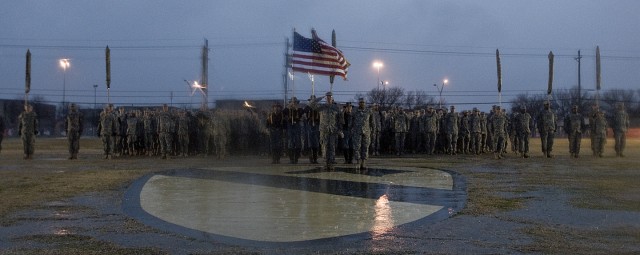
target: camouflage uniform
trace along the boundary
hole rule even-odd
[[[320,114],[316,107],[311,107],[311,103],[304,108],[305,120],[306,141],[307,141],[306,145],[308,150],[309,158],[310,163],[317,164],[318,162],[317,160],[319,155],[320,141],[320,131],[319,127],[320,121]],[[315,96],[310,97],[310,102],[315,102],[316,98]]]
[[[217,159],[224,159],[227,155],[227,150],[228,138],[230,134],[229,125],[230,127],[230,121],[227,113],[219,111],[214,114],[213,122],[213,136],[216,152]]]
[[[460,125],[459,134],[459,139],[461,140],[461,144],[462,146],[461,150],[463,154],[467,154],[470,153],[470,142],[471,134],[470,119],[469,112],[467,111],[463,111],[463,115],[460,119],[459,127]]]
[[[554,156],[551,153],[553,149],[553,143],[555,131],[557,126],[555,113],[552,111],[548,102],[545,102],[544,105],[545,109],[539,117],[539,122],[538,126],[541,139],[542,152],[546,157],[551,158]]]
[[[595,154],[599,157],[603,157],[604,150],[604,146],[606,143],[606,133],[607,125],[605,117],[603,112],[597,111],[593,117],[592,130],[594,133],[594,144]]]
[[[155,119],[150,110],[145,110],[143,120],[144,137],[144,141],[145,151],[148,156],[154,155],[156,154],[157,138],[157,127]]]
[[[284,118],[282,112],[282,108],[280,104],[274,104],[271,111],[268,116],[266,125],[269,130],[270,140],[270,151],[272,159],[272,164],[279,164],[282,153],[283,147],[283,132]]]
[[[298,163],[298,160],[301,154],[302,144],[302,134],[301,130],[303,109],[298,107],[298,101],[294,96],[291,101],[287,107],[283,111],[283,115],[286,121],[285,123],[285,127],[287,134],[287,153],[292,164]]]
[[[179,153],[184,157],[188,156],[189,148],[189,134],[190,136],[189,129],[189,123],[190,121],[185,111],[181,111],[178,118],[178,125],[177,129],[179,149]]]
[[[487,125],[488,127],[487,118],[485,112],[481,112],[480,115],[481,135],[480,148],[480,152],[483,153],[488,149],[487,142],[488,130]]]
[[[115,153],[118,154],[123,155],[127,154],[127,141],[126,143],[127,137],[127,115],[124,108],[120,106],[119,111],[116,115],[116,125],[117,131],[116,129],[115,146]]]
[[[341,118],[340,109],[333,101],[332,94],[331,92],[327,92],[326,97],[327,103],[317,107],[320,113],[320,133],[322,150],[325,156],[325,162],[327,170],[334,170],[336,145],[338,136],[341,132],[341,128],[343,123],[343,118]]]
[[[403,107],[398,107],[398,108],[393,116],[393,130],[395,134],[395,143],[396,155],[402,155],[404,154],[406,135],[408,131],[409,127],[409,118],[402,108]]]
[[[100,119],[97,130],[98,135],[100,136],[103,143],[103,150],[104,158],[107,159],[111,157],[114,149],[114,141],[116,134],[116,122],[115,116],[112,112],[112,106],[108,105],[110,106],[105,106],[104,110],[100,114]]]
[[[451,105],[451,111],[445,115],[445,125],[447,140],[447,145],[446,143],[447,149],[449,154],[455,155],[457,152],[457,145],[459,125],[459,116],[457,112],[455,112],[455,107]]]
[[[517,134],[517,130],[516,119],[518,118],[519,114],[518,112],[513,112],[508,120],[509,140],[511,143],[511,151],[515,153],[519,153],[519,150],[521,143],[519,136]]]
[[[494,154],[497,159],[501,159],[503,156],[505,141],[507,138],[507,117],[500,110],[499,106],[495,109],[497,109],[492,118],[491,127],[492,132],[493,130],[492,139],[494,143]]]
[[[564,127],[565,131],[568,136],[570,156],[577,158],[579,157],[580,147],[582,138],[582,134],[585,126],[584,119],[578,111],[577,105],[572,107],[572,112],[567,115],[564,120]]]
[[[613,121],[612,125],[614,134],[615,142],[615,146],[616,156],[624,157],[624,151],[626,144],[626,134],[628,130],[630,125],[629,121],[629,117],[622,103],[618,103],[616,106],[617,110],[613,117]]]
[[[371,140],[370,138],[371,128],[373,125],[372,113],[371,110],[366,108],[364,100],[360,98],[358,107],[353,114],[353,121],[352,132],[353,138],[355,159],[357,164],[359,168],[365,168],[366,163],[365,162],[368,158],[368,151]]]
[[[345,164],[352,164],[353,162],[354,146],[354,142],[352,132],[353,123],[352,114],[352,106],[349,101],[343,108],[342,115],[343,120],[342,131],[343,153],[345,161]]]
[[[422,117],[424,125],[425,136],[425,142],[426,152],[428,155],[432,155],[435,153],[438,130],[438,124],[439,120],[438,115],[434,110],[433,107],[428,107],[427,111]]]
[[[171,155],[172,151],[173,138],[173,134],[175,131],[175,122],[172,117],[168,110],[168,106],[165,104],[163,107],[163,111],[158,114],[157,118],[159,139],[160,147],[161,149],[162,159],[167,159],[167,154]]]
[[[526,112],[526,107],[522,106],[520,110],[521,112],[517,116],[513,124],[516,130],[516,134],[518,137],[519,144],[518,145],[518,151],[522,157],[527,158],[529,157],[529,141],[531,134],[531,119],[532,119],[530,114]]]
[[[470,121],[469,123],[471,135],[470,146],[470,152],[474,154],[479,155],[481,151],[482,125],[481,121],[482,123],[481,117],[477,108],[474,108],[472,114],[469,119]]]
[[[377,104],[374,104],[372,111],[372,120],[373,124],[372,128],[371,137],[372,142],[371,145],[371,149],[373,153],[375,156],[379,155],[380,149],[380,140],[382,132],[382,117]]]
[[[413,114],[410,119],[409,129],[410,143],[410,147],[413,154],[422,152],[421,146],[422,148],[422,134],[424,131],[423,125],[421,125],[421,115],[419,110],[415,110]]]
[[[138,119],[135,114],[136,113],[131,112],[126,120],[126,129],[127,141],[126,139],[127,150],[130,156],[133,156],[136,150],[135,146],[139,138],[138,137]]]
[[[65,129],[67,134],[69,149],[69,153],[70,155],[68,159],[77,159],[77,155],[79,151],[79,142],[83,129],[83,116],[78,110],[75,104],[71,104],[70,107],[69,112],[66,118],[65,124],[66,128]]]
[[[33,107],[30,105],[25,105],[25,111],[19,115],[18,119],[19,125],[18,132],[21,137],[23,142],[24,154],[24,159],[32,159],[34,151],[35,143],[35,139],[38,134],[38,123],[37,114],[33,111]]]

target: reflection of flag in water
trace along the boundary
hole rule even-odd
[[[498,92],[501,92],[502,84],[501,66],[500,55],[499,56],[499,51],[500,50],[496,49],[496,53],[497,71],[497,75],[498,81],[497,85],[498,89]]]
[[[601,89],[601,65],[600,58],[601,60],[599,46],[597,46],[596,51],[596,89],[599,90]]]
[[[549,73],[548,88],[547,93],[549,96],[552,92],[553,74],[553,68],[554,56],[551,50],[548,56],[549,62]]]
[[[301,72],[305,72],[313,74],[328,76],[335,75],[343,77],[346,81],[347,70],[350,65],[340,50],[328,44],[322,40],[312,31],[313,37],[312,39],[306,38],[295,32],[294,33],[293,53],[291,61],[291,66],[293,71]]]
[[[28,50],[26,54],[26,64],[25,83],[25,94],[27,94],[30,92],[31,74],[31,54],[29,50]]]

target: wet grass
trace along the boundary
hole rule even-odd
[[[566,139],[558,138],[555,145],[557,158],[553,159],[543,158],[540,152],[538,139],[531,139],[532,158],[521,159],[510,153],[504,160],[495,160],[489,155],[474,156],[468,155],[433,157],[429,158],[421,156],[400,158],[389,157],[371,160],[370,166],[381,164],[454,170],[464,175],[467,181],[468,201],[461,214],[470,216],[497,215],[501,213],[525,208],[535,193],[549,189],[561,189],[570,194],[569,203],[574,207],[598,210],[640,211],[640,173],[638,166],[640,155],[640,140],[628,140],[627,158],[615,158],[610,140],[604,158],[595,158],[590,155],[588,139],[583,140],[581,159],[570,159],[568,155]],[[267,163],[267,158],[239,157],[231,161],[217,161],[206,158],[175,159],[164,161],[154,158],[138,158],[107,160],[101,159],[101,143],[96,139],[82,139],[80,160],[66,160],[66,139],[39,139],[36,143],[36,160],[22,161],[22,146],[18,139],[4,139],[0,162],[0,224],[7,225],[12,223],[10,215],[21,210],[43,208],[43,204],[93,192],[120,191],[134,180],[150,172],[187,167],[238,166],[253,166]],[[610,227],[597,230],[572,228],[564,225],[552,226],[537,222],[528,222],[521,234],[534,237],[535,243],[515,248],[523,252],[570,254],[581,253],[627,253],[624,243],[640,243],[640,230],[628,227]],[[9,253],[30,254],[161,254],[163,252],[148,248],[125,248],[87,236],[75,235],[35,235],[21,237],[15,241],[34,242],[49,247],[17,250]],[[125,221],[121,229],[130,232],[154,231],[135,221]]]
[[[48,248],[40,248],[20,249],[10,250],[5,254],[36,254],[40,255],[55,254],[81,255],[90,254],[138,254],[142,255],[149,254],[168,254],[158,249],[148,247],[140,248],[130,248],[120,247],[108,242],[101,241],[89,236],[70,234],[54,235],[34,235],[21,237],[12,241],[18,241],[35,243],[36,248],[40,244],[44,244]]]

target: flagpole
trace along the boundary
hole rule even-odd
[[[111,78],[110,69],[111,71],[110,64],[110,50],[108,46],[107,46],[105,50],[106,71],[106,84],[107,88],[108,104],[112,104],[110,102],[110,88]]]
[[[596,97],[596,104],[599,105],[599,97],[601,86],[601,63],[600,50],[598,45],[596,48],[596,92],[597,90]]]
[[[332,46],[335,47],[336,47],[336,35],[335,30],[336,29],[332,30]],[[334,80],[335,79],[335,75],[331,75],[330,78],[330,90],[332,93]]]
[[[293,68],[291,68],[292,72],[291,80],[292,86],[292,97],[295,97],[295,82],[294,78],[295,76],[295,72]],[[293,33],[292,35],[294,39],[294,44],[295,42],[295,28],[293,28]],[[285,104],[287,103],[285,99]]]
[[[553,70],[554,56],[551,50],[548,56],[549,62],[549,72],[548,85],[547,96],[548,94],[547,100],[549,104],[552,98],[551,94],[552,92],[553,74]]]
[[[502,83],[501,64],[499,53],[499,51],[500,50],[496,49],[496,57],[497,69],[497,73],[498,83],[497,81],[498,92],[499,104],[501,108],[502,106],[502,98],[501,93]]]
[[[24,98],[25,102],[25,106],[28,105],[28,96],[30,91],[31,75],[31,54],[29,49],[28,48],[26,55],[26,59],[25,78],[25,96]]]

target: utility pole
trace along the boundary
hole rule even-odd
[[[581,58],[582,58],[580,49],[579,51],[578,49],[578,57],[575,58],[575,59],[578,63],[578,100],[577,104],[580,108],[580,109],[582,108],[581,99]]]
[[[208,54],[209,50],[208,45],[208,41],[205,37],[205,40],[202,52],[202,64],[201,83],[203,94],[203,99],[202,106],[201,108],[205,110],[208,108],[208,89],[209,85],[208,80]]]

